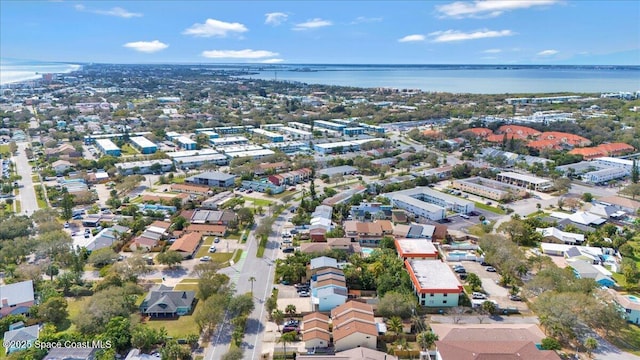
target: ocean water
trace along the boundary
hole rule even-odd
[[[42,78],[42,74],[51,73],[66,73],[75,71],[81,68],[82,65],[61,63],[48,62],[26,61],[0,58],[0,85]]]
[[[371,66],[301,65],[285,67],[260,68],[257,74],[243,77],[270,80],[295,81],[304,83],[374,88],[379,87],[406,89],[419,89],[432,92],[502,94],[507,93],[529,93],[580,92],[591,93],[624,91],[633,92],[640,90],[640,66],[611,67],[529,66],[510,67],[506,66]]]

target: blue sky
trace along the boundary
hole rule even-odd
[[[0,57],[49,61],[124,63],[163,63],[178,62],[201,63],[343,63],[372,64],[613,64],[640,65],[640,1],[558,1],[554,0],[460,1],[189,1],[32,1],[0,0]]]

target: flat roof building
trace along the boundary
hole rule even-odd
[[[469,193],[497,201],[508,200],[514,200],[525,195],[525,191],[521,188],[508,184],[494,180],[478,177],[474,177],[466,179],[460,179],[453,181],[453,188]]]
[[[246,132],[253,128],[253,126],[249,125],[245,125],[247,126],[235,126],[215,127],[213,130],[220,134],[236,134]]]
[[[253,134],[253,135],[259,137],[264,138],[272,142],[283,142],[285,137],[281,134],[276,133],[262,129],[253,129],[251,130]]]
[[[410,196],[402,194],[397,194],[391,198],[392,205],[399,208],[409,211],[417,217],[420,217],[435,221],[441,220],[446,217],[446,208],[430,203],[422,201]]]
[[[211,139],[210,142],[213,146],[236,145],[241,144],[246,144],[250,141],[245,137],[241,136],[231,136],[227,137],[223,137],[215,139]]]
[[[195,150],[197,146],[197,143],[189,138],[185,136],[180,136],[175,139],[175,140],[179,147],[185,150]]]
[[[173,164],[172,160],[168,159],[158,159],[154,160],[150,160],[138,161],[123,163],[119,163],[115,165],[119,172],[124,175],[139,174],[148,174],[156,172],[161,173],[171,171]]]
[[[133,147],[134,147],[143,154],[151,154],[156,152],[157,150],[157,145],[152,142],[146,138],[142,136],[138,136],[136,137],[131,137],[130,140]]]
[[[95,142],[96,146],[101,153],[105,155],[115,156],[116,157],[121,155],[121,151],[119,147],[109,139],[96,139]]]
[[[286,153],[292,153],[297,152],[303,150],[310,150],[307,143],[299,141],[289,141],[287,142],[275,143],[271,143],[263,144],[263,147],[270,149],[277,149],[282,151]]]
[[[497,175],[497,180],[501,182],[507,183],[512,185],[525,188],[530,190],[543,191],[549,191],[553,189],[553,185],[550,180],[544,179],[538,177],[522,174],[511,172],[502,172]]]
[[[233,187],[235,180],[235,176],[230,174],[220,172],[210,171],[195,175],[185,179],[185,183],[193,184],[206,185],[214,187]]]
[[[425,239],[413,239],[405,238],[403,239],[395,239],[395,246],[399,257],[405,260],[411,259],[416,260],[438,260],[438,251],[433,243]]]
[[[305,139],[305,140],[313,138],[313,134],[309,131],[294,128],[290,127],[282,127],[277,130],[283,133],[288,135],[290,138],[297,139]]]
[[[617,158],[611,157],[600,157],[593,160],[592,159],[592,163],[605,167],[622,168],[630,172],[632,171],[633,167],[633,161],[631,160]]]
[[[475,205],[473,202],[463,199],[426,187],[418,187],[410,189],[404,190],[385,194],[384,196],[392,200],[394,204],[394,199],[399,195],[405,195],[425,203],[436,205],[447,210],[453,211],[457,213],[466,214],[475,210]],[[410,211],[410,207],[404,209]],[[424,209],[430,209],[432,208],[424,207]],[[402,196],[400,199],[404,199]]]
[[[314,122],[314,126],[316,127],[323,128],[335,131],[342,132],[343,129],[347,127],[348,126],[344,124],[340,124],[332,122],[321,120],[315,120]]]
[[[462,292],[463,288],[452,269],[445,263],[439,260],[410,260],[405,260],[405,266],[410,276],[414,291],[418,297],[419,305],[430,307],[453,307],[458,306],[459,296]]]
[[[259,150],[242,151],[236,152],[227,152],[226,155],[229,159],[236,158],[244,158],[248,157],[255,160],[270,156],[275,154],[275,152],[271,150],[267,149],[261,149]]]
[[[594,184],[601,184],[613,180],[621,179],[626,177],[630,175],[630,172],[626,168],[620,167],[612,167],[588,172],[582,176],[583,181],[588,182]]]

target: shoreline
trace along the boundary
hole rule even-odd
[[[31,66],[27,65],[18,65],[8,64],[0,67],[1,72],[7,77],[10,78],[8,80],[0,79],[0,87],[19,84],[31,81],[41,80],[44,73],[45,74],[65,74],[77,71],[82,70],[83,66],[79,64],[66,64],[58,66],[59,65],[35,65]],[[46,67],[53,67],[57,67],[50,70]],[[12,70],[12,68],[16,68],[19,70]],[[22,70],[30,68],[33,68],[29,70]],[[65,69],[61,69],[64,65]]]

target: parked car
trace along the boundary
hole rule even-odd
[[[489,272],[497,272],[497,271],[494,267],[490,266],[485,269],[485,270]]]
[[[454,272],[461,274],[459,273],[466,273],[466,269],[462,267],[460,268],[456,268],[455,267]]]
[[[298,326],[300,322],[299,320],[291,319],[289,320],[287,320],[284,324],[285,328],[287,326]]]
[[[289,247],[284,249],[281,251],[284,253],[292,253],[296,250],[292,247]]]
[[[303,287],[309,287],[309,282],[305,283],[298,283],[293,286],[297,289]]]
[[[466,273],[461,273],[460,272],[459,277],[461,280],[466,280],[468,276]]]
[[[220,242],[220,238],[219,237],[215,237],[214,241],[215,243],[219,243]]]
[[[282,333],[293,332],[299,332],[299,328],[298,326],[294,326],[290,325],[291,326],[284,326],[282,329]]]
[[[299,296],[302,297],[310,297],[310,293],[307,291],[301,291],[300,293],[299,291]]]
[[[485,294],[478,292],[473,292],[472,294],[472,298],[475,299],[487,299],[487,296]]]
[[[200,261],[203,262],[207,262],[211,261],[211,257],[209,256],[204,256],[200,258]]]
[[[215,246],[211,246],[208,251],[210,253],[215,253],[217,250]]]
[[[485,261],[482,261],[481,264],[481,266],[491,266],[490,264]]]
[[[518,295],[510,295],[510,300],[515,301],[522,301],[522,298]]]
[[[65,222],[64,224],[64,228],[69,228],[69,226],[70,226],[68,222]]]

